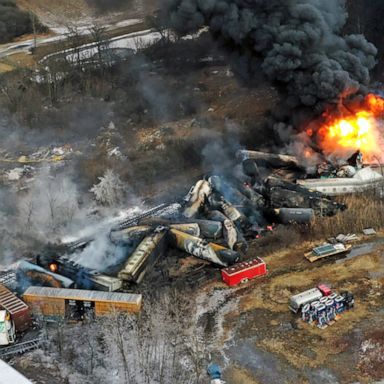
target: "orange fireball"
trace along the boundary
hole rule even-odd
[[[354,111],[352,111],[346,116],[336,117],[329,113],[324,114],[325,121],[320,128],[318,132],[318,136],[320,140],[320,144],[325,154],[334,154],[343,155],[359,149],[366,157],[374,156],[381,152],[380,145],[380,133],[378,128],[379,122],[379,118],[383,116],[384,112],[384,99],[369,93],[365,99],[361,107]]]

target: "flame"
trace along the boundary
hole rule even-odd
[[[58,265],[55,263],[51,263],[49,266],[50,271],[54,273],[56,273],[58,269]]]
[[[312,153],[313,152],[309,149],[305,149],[304,152],[304,156],[307,160],[308,159],[311,157]]]
[[[378,127],[380,122],[380,118],[384,118],[384,99],[373,94],[368,94],[359,107],[352,110],[348,109],[348,114],[340,117],[328,112],[324,113],[323,117],[324,121],[317,133],[322,148],[325,154],[345,154],[352,151],[360,150],[366,158],[381,153],[379,140],[380,134]],[[307,129],[307,134],[310,130],[311,129]]]

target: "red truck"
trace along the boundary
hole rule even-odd
[[[225,283],[230,286],[234,286],[240,283],[242,283],[254,278],[265,275],[267,272],[266,263],[260,258],[255,258],[255,259],[248,261],[241,262],[228,267],[221,270],[222,278]]]

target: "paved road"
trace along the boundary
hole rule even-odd
[[[20,42],[16,43],[12,43],[0,45],[0,59],[17,53],[25,53],[30,54],[31,48],[33,48],[35,43],[34,38]],[[46,37],[41,37],[36,39],[36,45],[40,46],[67,39],[68,29],[66,28],[50,28],[55,34],[54,36]],[[111,31],[116,29],[134,25],[142,23],[142,19],[129,19],[113,24],[109,24],[104,26],[107,31]],[[77,29],[80,34],[85,35],[89,34],[89,28],[93,26],[87,24],[86,26],[82,26]]]

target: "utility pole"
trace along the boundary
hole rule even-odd
[[[32,20],[32,24],[34,39],[34,51],[37,47],[37,42],[36,25],[36,17],[34,13],[31,13]]]

